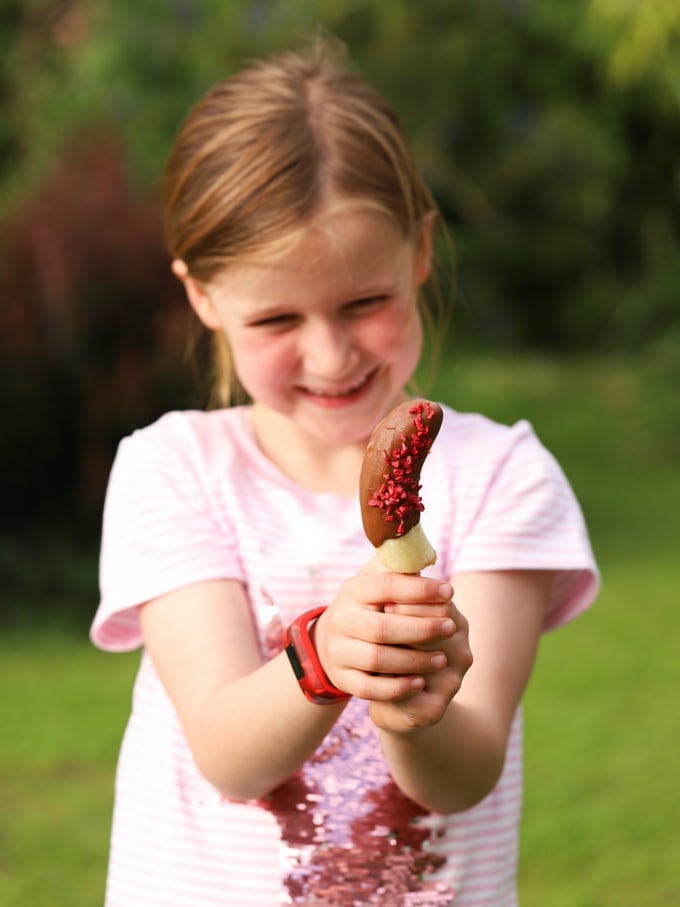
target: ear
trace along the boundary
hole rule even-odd
[[[432,240],[435,216],[428,216],[422,226],[415,257],[415,274],[416,284],[419,288],[427,280],[431,272],[432,260]]]
[[[190,275],[185,262],[176,258],[172,263],[171,268],[176,277],[183,283],[189,302],[203,324],[210,330],[219,330],[222,326],[211,300],[203,284]]]

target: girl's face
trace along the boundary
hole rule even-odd
[[[419,250],[403,238],[388,219],[376,212],[355,209],[334,211],[315,222],[292,248],[267,264],[228,267],[206,290],[187,287],[192,302],[206,326],[225,331],[240,381],[252,398],[260,426],[272,415],[289,419],[308,436],[327,444],[364,442],[377,422],[391,407],[405,398],[404,387],[416,369],[422,346],[422,331],[416,303],[417,290],[430,271],[430,245],[427,231]]]

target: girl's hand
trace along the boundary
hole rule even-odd
[[[431,681],[435,675],[448,669],[451,646],[448,642],[457,630],[452,619],[451,585],[432,578],[376,570],[372,562],[367,568],[343,584],[336,598],[314,627],[315,645],[326,674],[335,686],[357,697],[380,703],[399,702],[432,688]]]
[[[424,688],[408,695],[402,699],[385,702],[372,702],[369,711],[371,719],[378,728],[389,733],[407,734],[438,723],[444,715],[449,705],[460,689],[463,679],[473,660],[468,637],[468,622],[452,601],[447,604],[448,615],[455,625],[455,632],[445,638],[437,638],[421,647],[428,650],[433,647],[445,653],[447,661],[444,667],[426,675]],[[403,604],[388,606],[391,613],[406,615],[415,613],[414,606]],[[421,607],[421,614],[428,609]]]

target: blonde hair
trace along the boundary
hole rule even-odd
[[[339,46],[324,39],[305,52],[289,53],[253,63],[209,91],[186,118],[168,159],[164,180],[166,240],[172,257],[183,260],[191,277],[206,284],[231,264],[271,255],[314,219],[331,199],[371,206],[389,215],[404,237],[418,244],[425,222],[438,216],[436,206],[415,165],[398,119],[384,99],[361,79],[338,64]],[[242,400],[226,338],[216,331],[214,404],[225,406]]]

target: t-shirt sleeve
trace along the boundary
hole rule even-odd
[[[549,630],[569,621],[591,604],[599,589],[599,576],[581,509],[570,485],[556,459],[537,439],[529,423],[521,421],[509,429],[503,442],[489,459],[478,507],[465,532],[456,557],[455,571],[544,569],[555,571],[555,576],[544,627]]]
[[[105,502],[100,561],[100,602],[90,632],[93,643],[104,650],[120,651],[133,649],[143,644],[137,606],[173,590],[197,582],[226,578],[243,579],[233,531],[214,517],[208,471],[204,466],[199,442],[168,416],[164,422],[135,433],[121,442],[112,468]]]

